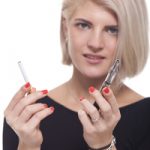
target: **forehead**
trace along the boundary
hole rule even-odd
[[[116,24],[117,23],[117,19],[114,13],[114,12],[109,9],[104,7],[104,6],[99,5],[91,1],[84,1],[86,2],[81,4],[83,5],[78,5],[74,12],[72,16],[72,19],[77,18],[81,18],[93,20],[94,19],[99,20],[103,19],[107,20],[112,23],[112,22]]]

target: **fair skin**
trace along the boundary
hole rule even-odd
[[[42,104],[34,104],[37,100],[47,95],[65,107],[78,113],[79,119],[83,127],[83,136],[88,145],[93,148],[97,148],[102,147],[110,143],[112,136],[113,129],[114,129],[120,118],[119,107],[127,105],[136,101],[142,97],[124,85],[119,90],[115,95],[110,88],[104,88],[101,93],[97,90],[100,86],[104,79],[116,53],[117,38],[118,32],[118,27],[117,20],[111,12],[90,2],[86,2],[83,6],[78,8],[70,19],[64,18],[64,32],[66,33],[66,37],[68,41],[68,46],[69,54],[73,63],[73,74],[71,79],[67,82],[52,90],[48,93],[44,92],[33,92],[29,95],[25,95],[30,91],[30,86],[22,87],[13,98],[5,111],[6,122],[9,124],[19,137],[19,150],[40,150],[40,146],[43,140],[42,134],[39,128],[39,125],[42,120],[53,112],[53,109],[48,108]],[[100,109],[100,111],[92,104],[96,101]],[[93,85],[96,88],[92,91],[88,91],[89,87]],[[92,122],[91,118],[98,118],[98,122]],[[82,101],[78,100],[83,96]]]

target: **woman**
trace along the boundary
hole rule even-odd
[[[30,83],[28,83],[20,89],[11,101],[5,111],[5,115],[4,130],[3,134],[4,138],[4,150],[16,149],[21,150],[61,150],[121,150],[144,150],[149,149],[150,133],[150,121],[148,115],[150,112],[150,98],[145,98],[132,90],[123,83],[123,79],[127,77],[133,77],[141,71],[146,63],[148,50],[148,35],[147,14],[144,0],[127,0],[123,1],[117,0],[64,0],[62,9],[61,28],[61,41],[63,53],[63,60],[64,64],[73,64],[73,70],[72,78],[63,84],[48,92],[47,90],[29,93],[31,89]],[[99,89],[105,79],[110,68],[117,58],[121,61],[120,69],[111,87],[104,87],[99,93]]]

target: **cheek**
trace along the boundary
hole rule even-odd
[[[69,34],[70,35],[68,40],[69,44],[68,42],[69,46],[68,44],[69,48],[68,46],[69,50],[69,51],[73,51],[71,50],[78,52],[76,51],[81,51],[82,48],[83,50],[86,45],[87,40],[87,36],[85,34],[81,34],[75,30],[71,30]]]
[[[72,36],[71,34],[68,40],[68,52],[70,56],[70,57],[72,60],[73,62],[74,58],[76,58],[77,53],[78,55],[80,44],[80,42],[76,36],[72,34]]]
[[[108,49],[108,50],[110,54],[114,54],[116,52],[117,44],[117,38],[115,37],[108,37],[106,38],[105,39],[105,48]]]

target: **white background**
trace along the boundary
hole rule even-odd
[[[65,66],[61,64],[61,53],[59,39],[59,20],[60,16],[61,0],[54,1],[50,0],[25,0],[27,1],[19,0],[0,0],[0,135],[0,148],[2,145],[2,139],[3,113],[4,110],[7,105],[16,91],[25,83],[23,79],[19,69],[17,63],[20,59],[23,63],[28,76],[30,81],[33,86],[40,90],[45,89],[49,90],[62,83],[70,77],[72,71],[71,67]],[[136,91],[140,93],[145,96],[150,96],[149,90],[150,64],[150,57],[144,71],[140,75],[135,78],[131,80],[126,80],[126,83]],[[148,7],[150,10],[150,2],[147,0]]]

